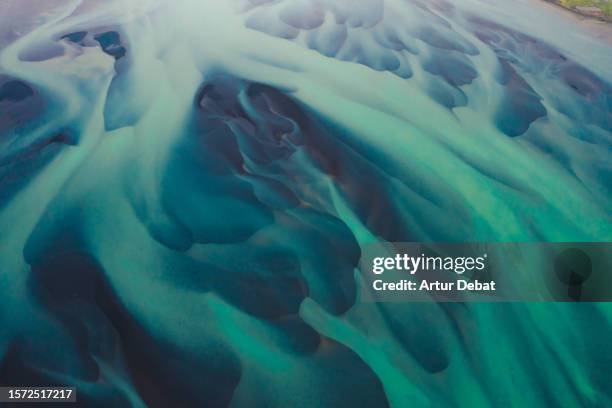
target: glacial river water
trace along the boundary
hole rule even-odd
[[[362,303],[357,294],[357,267],[364,244],[399,241],[604,242],[612,238],[612,48],[608,29],[534,0],[284,0],[70,1],[0,0],[0,382],[23,385],[76,385],[79,401],[91,406],[381,406],[450,407],[611,406],[612,308],[607,304],[507,304]]]

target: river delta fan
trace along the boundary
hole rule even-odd
[[[357,267],[367,244],[384,242],[607,242],[612,237],[610,171],[612,52],[610,42],[592,32],[600,29],[537,0],[355,0],[88,0],[2,0],[0,4],[0,296],[0,383],[76,386],[77,402],[87,406],[379,407],[612,406],[609,378],[612,309],[606,304],[453,304],[365,303],[358,295]]]

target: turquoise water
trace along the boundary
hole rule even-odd
[[[230,406],[600,407],[611,406],[612,310],[607,304],[460,304],[362,303],[357,296],[357,267],[364,245],[393,241],[608,242],[612,236],[612,48],[577,21],[533,1],[302,0],[136,1],[7,1],[0,3],[0,302],[0,383],[19,385],[74,385],[84,406]]]

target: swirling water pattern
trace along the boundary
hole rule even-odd
[[[393,0],[69,1],[4,0],[0,2],[0,292],[0,381],[9,385],[76,385],[80,403],[89,406],[512,406],[612,406],[611,377],[612,308],[604,304],[367,304],[358,300],[356,267],[364,244],[387,241],[609,241],[612,236],[612,47],[575,20],[533,0]]]

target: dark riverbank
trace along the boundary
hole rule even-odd
[[[579,15],[587,18],[596,19],[602,21],[608,22],[612,22],[612,13],[608,8],[600,7],[598,4],[591,1],[583,1],[579,4],[573,5],[568,5],[561,1],[557,0],[543,0],[548,2]]]

